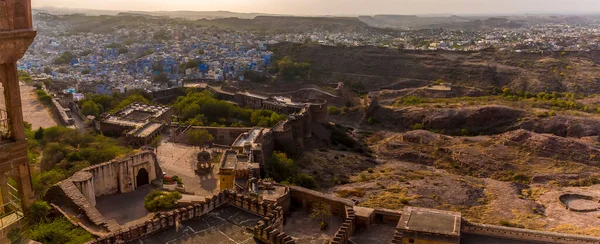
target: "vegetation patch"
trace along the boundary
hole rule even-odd
[[[381,191],[373,194],[365,201],[360,203],[359,206],[374,208],[400,209],[401,209],[411,201],[411,200],[419,198],[419,196],[410,195],[406,188],[401,188],[398,186],[393,186]]]
[[[154,190],[146,196],[144,201],[144,205],[147,210],[152,212],[168,210],[175,208],[177,205],[177,201],[183,197],[179,192],[165,192],[158,190]]]

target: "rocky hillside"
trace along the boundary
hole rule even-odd
[[[400,50],[371,47],[339,47],[285,43],[271,45],[276,57],[289,56],[298,61],[312,63],[311,80],[316,83],[347,82],[362,90],[376,90],[400,83],[411,83],[406,86],[417,87],[441,79],[452,84],[489,90],[493,87],[505,87],[533,92],[572,92],[588,94],[600,93],[600,52],[558,53],[531,54],[506,52],[490,50],[478,52],[424,51]]]

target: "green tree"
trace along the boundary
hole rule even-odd
[[[188,133],[188,142],[192,145],[200,147],[210,143],[214,140],[213,136],[205,130],[193,130],[189,132]]]
[[[52,68],[48,67],[44,67],[44,73],[46,74],[50,74],[48,75],[52,74],[52,70],[53,72]]]
[[[270,158],[267,159],[268,177],[272,178],[279,182],[284,181],[288,181],[293,182],[293,177],[296,171],[296,165],[293,159],[287,157],[286,153],[280,152],[273,152]]]
[[[327,227],[327,223],[325,220],[331,216],[331,211],[329,205],[326,204],[322,202],[316,202],[312,204],[310,211],[310,218],[316,219],[320,220],[320,225],[321,229],[325,229]]]
[[[92,240],[92,235],[83,229],[78,227],[73,226],[67,219],[63,218],[59,218],[50,222],[44,222],[34,225],[28,233],[28,237],[33,240],[46,244],[78,244],[85,243]]]
[[[128,49],[125,47],[121,47],[120,49],[119,47],[118,53],[119,55],[128,53]]]
[[[101,106],[91,100],[85,100],[82,104],[81,109],[83,114],[87,116],[89,115],[96,116],[96,117],[99,116],[102,110]]]
[[[41,127],[39,127],[38,131],[37,129],[34,135],[34,139],[39,140],[41,140],[43,138],[44,134],[44,129]]]
[[[316,182],[313,177],[309,175],[304,173],[300,173],[294,177],[293,182],[296,185],[311,189],[317,188],[316,187]]]
[[[155,75],[153,79],[153,82],[156,83],[167,83],[169,80],[166,74],[162,73],[161,74]]]
[[[51,208],[49,204],[47,202],[43,201],[34,201],[29,208],[27,214],[28,212],[27,217],[30,223],[34,223],[45,222],[48,220],[48,215],[50,214]]]
[[[178,192],[163,192],[158,190],[154,190],[145,197],[144,201],[144,205],[146,209],[152,212],[163,210],[167,210],[175,208],[178,200],[182,198],[182,195]]]

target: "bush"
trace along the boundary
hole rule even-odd
[[[144,201],[144,205],[146,209],[152,212],[160,211],[165,210],[169,210],[175,208],[178,200],[182,198],[182,195],[178,192],[165,192],[157,190],[154,190],[147,195]]]
[[[178,176],[173,176],[172,179],[173,180],[176,182],[177,182],[178,185],[183,185],[183,180]]]
[[[413,126],[413,130],[423,130],[425,128],[424,124],[420,123],[418,123]]]
[[[43,222],[47,221],[47,218],[50,213],[51,208],[49,204],[47,202],[43,201],[35,201],[35,202],[31,204],[30,208],[28,209],[27,216],[30,223],[36,223]]]
[[[338,107],[334,106],[330,106],[328,109],[328,113],[331,115],[340,115],[341,113],[340,109]]]
[[[296,185],[311,189],[317,188],[316,187],[316,183],[313,177],[309,175],[302,173],[295,176],[293,181]]]
[[[92,240],[92,235],[83,229],[74,226],[66,219],[62,217],[51,222],[45,222],[32,226],[31,230],[27,234],[30,239],[46,244],[76,244],[85,243]]]

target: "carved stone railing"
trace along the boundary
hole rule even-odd
[[[12,131],[10,119],[8,118],[7,111],[2,109],[0,109],[0,141],[4,142],[5,141],[11,141],[12,139]]]

